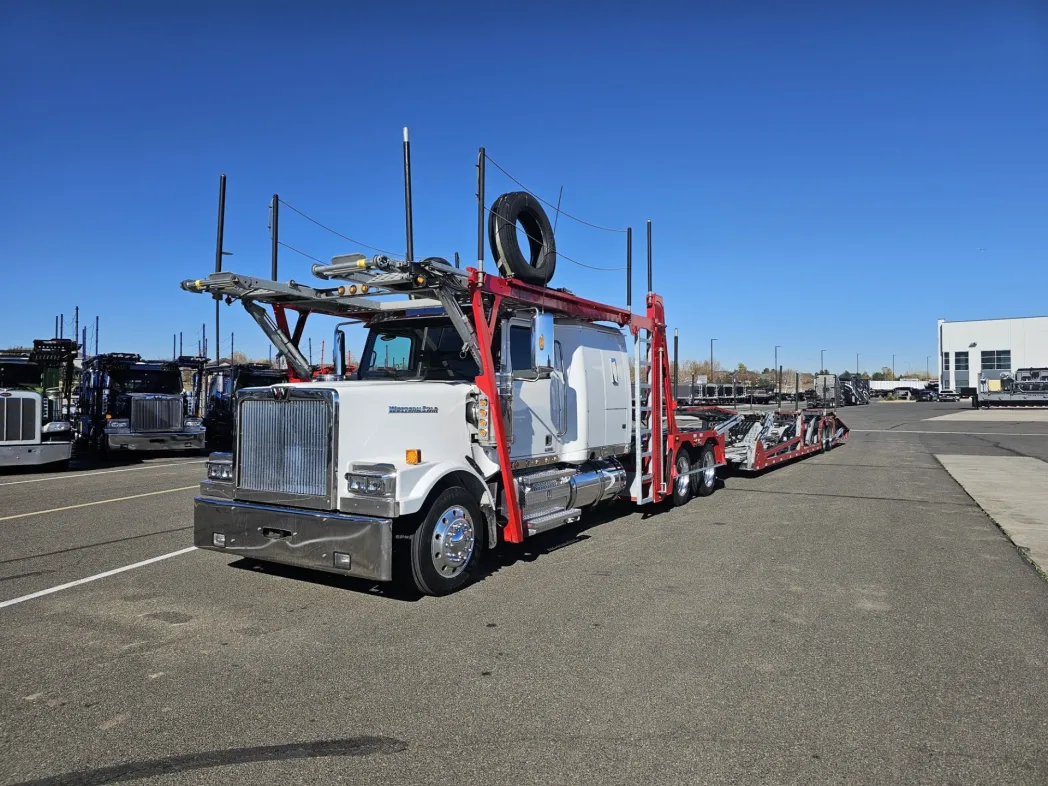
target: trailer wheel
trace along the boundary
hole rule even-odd
[[[688,474],[691,468],[690,456],[687,447],[681,447],[678,451],[675,461],[675,467],[677,475],[673,483],[672,502],[675,507],[684,505],[692,498],[692,476]]]
[[[716,484],[716,457],[713,445],[707,445],[702,448],[698,464],[703,468],[702,472],[692,475],[692,491],[695,496],[704,497],[712,494]]]
[[[455,486],[442,491],[433,502],[428,512],[411,537],[410,557],[412,576],[416,588],[424,594],[437,596],[449,594],[467,585],[472,579],[481,557],[484,519],[477,503],[471,493],[461,486]]]

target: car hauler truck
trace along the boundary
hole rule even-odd
[[[84,361],[81,376],[78,422],[78,433],[83,442],[100,453],[110,454],[128,451],[189,452],[205,450],[205,430],[201,419],[189,406],[182,379],[182,368],[196,369],[198,377],[207,358],[183,356],[175,360],[144,360],[135,353],[109,353],[94,356]]]
[[[979,374],[977,393],[971,397],[973,408],[1010,407],[1048,407],[1048,368],[1020,368],[1013,373],[1002,373],[999,379],[988,379]]]
[[[648,287],[642,315],[625,308],[598,303],[546,286],[555,266],[554,238],[547,216],[531,194],[516,192],[500,196],[489,212],[488,236],[502,275],[458,269],[439,257],[412,261],[409,210],[407,259],[351,254],[312,267],[320,287],[223,272],[181,283],[184,290],[241,303],[288,361],[290,383],[239,391],[233,453],[212,454],[194,508],[195,545],[241,557],[384,581],[405,578],[425,594],[446,594],[468,584],[484,551],[503,542],[516,543],[581,518],[589,509],[621,499],[638,505],[679,504],[714,492],[717,470],[726,465],[725,436],[743,420],[737,414],[679,422],[672,393],[663,300],[651,287],[651,228],[648,224]],[[336,367],[329,379],[309,382],[311,369],[297,342],[311,313],[340,317],[334,336]],[[369,327],[360,367],[351,376],[345,372],[345,323]],[[530,254],[522,255],[515,232],[518,220],[527,233]],[[483,192],[480,188],[478,257],[483,261]],[[288,313],[297,314],[294,330],[289,327]]]
[[[72,455],[74,432],[64,413],[67,409],[74,371],[73,363],[77,353],[77,344],[69,339],[35,340],[32,351],[0,353],[0,467],[53,464],[68,465]],[[52,395],[45,395],[48,371],[58,371],[59,389]]]
[[[210,364],[204,368],[204,378],[200,387],[204,391],[202,416],[209,448],[228,451],[232,448],[234,432],[236,394],[244,388],[264,387],[287,382],[289,378],[287,370],[273,367],[267,363],[249,363],[229,364]]]

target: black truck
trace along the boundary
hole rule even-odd
[[[208,446],[215,450],[231,450],[235,423],[235,400],[237,392],[245,388],[265,387],[288,382],[289,377],[286,369],[275,368],[266,363],[244,363],[231,365],[227,363],[205,366],[202,388],[204,392],[203,409],[203,422],[206,429]]]
[[[196,369],[198,378],[208,359],[184,356],[174,360],[144,360],[134,353],[107,353],[84,360],[81,376],[77,431],[82,442],[102,454],[132,451],[203,452],[205,448],[205,429],[191,398],[184,389],[182,370],[186,368]]]

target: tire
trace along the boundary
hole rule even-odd
[[[474,497],[463,487],[455,486],[442,491],[429,507],[428,512],[411,537],[410,552],[411,572],[415,587],[423,594],[435,596],[450,594],[471,582],[480,562],[483,544],[485,521]]]
[[[699,466],[706,467],[703,472],[697,473],[691,476],[693,496],[704,497],[711,495],[714,491],[716,484],[716,457],[713,445],[706,444],[702,449],[698,462]]]
[[[503,274],[508,277],[514,277],[531,284],[545,285],[552,279],[556,265],[556,254],[553,230],[548,218],[539,201],[528,192],[509,192],[497,198],[490,211],[488,225],[489,242],[496,261]],[[522,250],[517,225],[518,221],[527,236],[529,252],[526,257]]]
[[[684,506],[692,497],[692,476],[687,474],[691,468],[690,454],[687,447],[681,447],[678,451],[674,462],[678,476],[673,480],[672,503],[674,507]]]

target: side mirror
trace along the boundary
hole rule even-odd
[[[532,336],[533,342],[532,351],[533,367],[539,376],[547,376],[555,369],[554,346],[554,319],[552,314],[547,312],[539,312],[534,315],[532,326]]]

